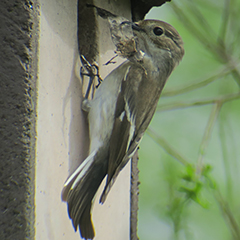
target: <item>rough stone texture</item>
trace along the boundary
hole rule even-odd
[[[137,233],[138,217],[138,204],[139,186],[140,182],[139,181],[139,177],[138,162],[139,158],[138,156],[138,152],[136,152],[133,157],[131,163],[131,210],[130,217],[131,215],[130,226],[130,239],[133,240],[139,240]]]
[[[34,196],[34,189],[33,185],[34,179],[34,169],[35,117],[35,80],[36,64],[32,60],[36,53],[36,49],[33,40],[35,35],[33,29],[37,26],[33,24],[34,19],[33,15],[34,7],[32,1],[22,0],[1,0],[0,3],[0,239],[9,240],[33,239],[34,231],[34,204],[33,200]]]
[[[160,6],[164,4],[165,2],[169,2],[172,0],[131,0],[132,12],[132,17],[133,21],[138,21],[143,19],[144,17],[152,7],[156,6]]]

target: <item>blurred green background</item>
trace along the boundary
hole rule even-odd
[[[176,1],[176,0],[157,8],[153,8],[146,18],[163,20],[174,26],[182,37],[185,44],[185,55],[182,61],[172,74],[166,85],[159,102],[159,106],[150,126],[141,143],[139,151],[140,186],[138,235],[141,240],[227,240],[240,240],[240,106],[240,95],[239,91],[240,83],[240,0],[198,0],[194,1],[186,0]]]

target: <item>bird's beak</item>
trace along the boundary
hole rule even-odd
[[[140,27],[137,23],[129,21],[124,21],[120,24],[122,25],[127,24],[131,25],[133,30],[140,31],[146,32],[145,31],[145,30]]]
[[[145,32],[145,30],[140,27],[137,23],[132,22],[132,29],[140,32],[140,31]]]

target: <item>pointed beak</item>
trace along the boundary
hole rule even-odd
[[[126,24],[127,24],[131,25],[133,30],[145,32],[145,30],[140,27],[137,23],[128,21],[125,21],[121,23],[121,25]]]
[[[140,32],[140,31],[145,32],[145,30],[141,28],[138,24],[133,22],[132,25],[132,29]]]

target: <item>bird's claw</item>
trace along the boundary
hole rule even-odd
[[[91,88],[92,88],[94,95],[94,92],[95,88],[99,87],[102,81],[102,79],[100,76],[99,72],[99,68],[97,64],[93,64],[89,63],[87,59],[86,59],[84,55],[82,55],[80,56],[82,64],[82,65],[80,69],[80,75],[83,83],[84,76],[88,76],[89,78],[89,82],[86,93],[84,98],[87,99],[89,98],[89,96]],[[98,83],[95,87],[94,82],[95,77],[97,77]]]

